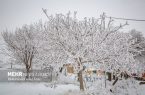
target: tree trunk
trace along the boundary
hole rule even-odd
[[[83,73],[83,67],[81,70],[82,63],[81,62],[81,58],[79,58],[81,57],[77,58],[77,62],[79,71],[78,74],[78,80],[80,83],[80,90],[83,91],[84,91],[84,87],[83,78],[82,71]]]
[[[112,79],[112,73],[108,72],[108,80],[111,81]]]
[[[30,69],[31,69],[31,65],[27,64],[26,67],[26,72],[27,76],[26,74],[26,79],[30,78],[29,77]]]
[[[26,79],[28,79],[29,78],[30,68],[26,67],[26,74],[27,72]]]
[[[105,73],[105,89],[106,87],[106,83],[107,85],[106,80],[106,70]]]
[[[83,91],[84,91],[84,85],[83,80],[82,71],[79,71],[78,75],[78,79],[80,83],[80,90]]]
[[[27,60],[25,64],[26,68],[26,74],[27,72],[26,79],[29,78],[30,68],[32,71],[32,62],[33,56],[30,56]]]
[[[11,61],[11,70],[13,67],[13,63]]]

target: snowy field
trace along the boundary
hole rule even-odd
[[[100,78],[95,82],[86,83],[87,86],[89,86],[85,92],[86,93],[80,93],[79,86],[79,84],[73,81],[72,82],[73,78],[69,78],[62,76],[61,77],[58,81],[59,81],[59,84],[56,84],[55,88],[51,83],[42,82],[38,83],[22,82],[24,83],[3,82],[0,82],[0,95],[145,95],[145,84],[143,85],[139,85],[139,81],[137,81],[133,79],[124,80],[120,80],[113,88],[112,86],[112,82],[107,81],[107,88],[104,88],[104,78],[102,81]],[[111,89],[115,91],[114,93],[111,93],[109,90]],[[6,70],[6,68],[1,68],[0,71],[2,70]],[[95,93],[96,94],[91,94],[91,93]],[[2,78],[2,73],[1,76]],[[90,94],[85,94],[88,93]],[[89,91],[88,89],[89,87]]]
[[[0,83],[0,95],[64,95],[66,93],[70,91],[79,91],[79,87],[71,84],[66,85],[60,84],[62,85],[57,85],[55,88],[50,85],[46,84],[48,85],[44,85],[47,83]]]
[[[92,94],[84,94],[80,93],[79,88],[79,86],[72,84],[57,84],[56,87],[52,87],[52,85],[47,83],[0,83],[0,95],[94,95]],[[136,94],[134,88],[128,88],[129,92],[127,95],[145,95],[145,85],[141,85],[136,87],[138,92],[138,94]],[[106,95],[104,94],[104,93],[108,92],[104,90],[96,87],[92,88],[97,90],[96,91],[98,90],[99,94],[94,94],[97,95]],[[126,89],[122,90],[120,90],[119,94],[112,94],[114,93],[110,94],[110,93],[106,94],[107,95],[125,95]],[[79,93],[81,94],[78,94]]]

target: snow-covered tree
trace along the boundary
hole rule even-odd
[[[134,48],[134,49],[139,51],[139,54],[138,52],[137,56],[141,55],[139,56],[144,55],[145,55],[144,51],[145,53],[145,38],[141,32],[137,31],[134,29],[135,30],[131,30],[130,33],[131,34],[133,39],[135,39],[134,42],[134,44],[132,44],[132,48]]]
[[[23,27],[15,30],[15,32],[6,31],[2,33],[3,38],[4,38],[5,43],[6,41],[7,50],[12,54],[10,55],[14,58],[20,63],[24,64],[27,74],[27,78],[30,71],[31,68],[32,70],[32,63],[35,56],[37,52],[37,51],[36,47],[38,43],[35,37],[37,33],[35,32],[37,31],[33,25],[24,25]]]
[[[84,91],[84,87],[82,73],[84,69],[84,64],[91,64],[93,67],[95,63],[96,64],[102,69],[106,71],[108,70],[111,71],[120,70],[120,72],[132,72],[135,70],[137,62],[134,58],[134,54],[133,54],[129,52],[131,48],[130,45],[135,42],[133,42],[132,37],[129,33],[125,33],[118,31],[122,28],[128,24],[126,23],[118,26],[114,26],[112,18],[107,19],[105,15],[106,14],[101,15],[99,19],[91,18],[85,18],[81,21],[76,18],[76,13],[75,11],[72,18],[70,12],[66,15],[61,14],[57,14],[54,16],[48,16],[46,10],[43,10],[46,15],[48,19],[44,26],[45,30],[42,34],[44,34],[44,36],[47,40],[47,44],[45,44],[47,49],[46,49],[49,54],[46,58],[50,59],[51,63],[58,65],[65,64],[69,61],[66,60],[70,58],[74,66],[76,66],[80,83],[80,89]]]
[[[131,30],[130,33],[132,36],[134,40],[134,42],[135,43],[131,44],[131,48],[132,48],[130,52],[133,52],[131,53],[136,54],[134,57],[136,60],[141,61],[139,62],[143,65],[142,66],[143,71],[145,67],[145,59],[144,61],[145,53],[145,39],[142,33],[134,29],[135,30]]]

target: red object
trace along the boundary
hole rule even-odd
[[[145,78],[145,73],[143,73],[142,76],[143,77]]]

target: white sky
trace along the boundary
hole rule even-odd
[[[138,19],[145,19],[145,0],[0,0],[0,31],[2,31],[7,28],[10,30],[14,30],[16,27],[20,27],[24,24],[29,24],[37,21],[41,19],[44,20],[46,20],[46,18],[42,11],[42,8],[44,8],[48,9],[48,13],[49,15],[57,13],[66,13],[70,10],[71,12],[76,11],[78,11],[78,18],[91,17],[99,17],[100,14],[104,12],[108,15],[110,16],[119,17],[129,18]],[[145,35],[145,22],[135,22],[129,21],[129,23],[130,25],[126,27],[126,31],[133,29],[136,29],[143,32]]]

